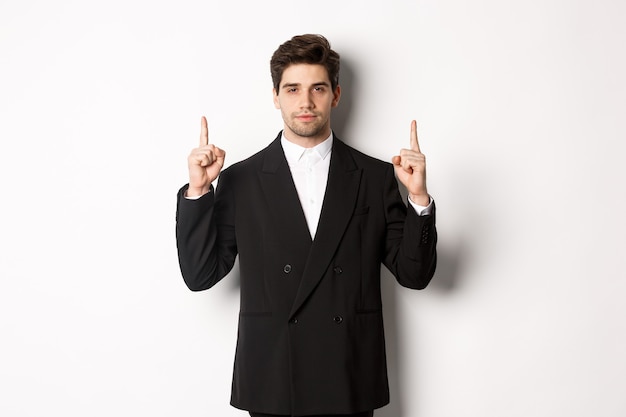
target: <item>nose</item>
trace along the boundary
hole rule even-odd
[[[312,94],[311,92],[307,92],[303,94],[302,93],[300,107],[305,109],[309,109],[314,107],[314,103],[312,99]]]

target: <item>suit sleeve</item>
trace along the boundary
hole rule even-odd
[[[228,187],[221,186],[223,181],[220,176],[220,184],[217,195],[211,186],[211,191],[197,200],[185,199],[184,194],[188,186],[186,185],[179,190],[177,198],[176,225],[176,237],[180,269],[184,280],[189,289],[193,291],[201,291],[212,287],[224,277],[233,267],[237,251],[232,200],[228,198]]]
[[[437,240],[437,233],[435,223],[435,208],[433,203],[431,214],[419,216],[412,208],[408,209],[403,202],[398,190],[398,185],[391,165],[386,173],[384,198],[387,224],[387,232],[384,264],[394,275],[401,285],[413,289],[424,289],[429,283],[435,272],[437,260],[436,246]]]

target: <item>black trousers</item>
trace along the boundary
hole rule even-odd
[[[373,411],[367,411],[359,413],[352,414],[330,415],[326,415],[306,416],[309,417],[373,417]],[[260,413],[250,412],[250,417],[289,417],[291,416],[280,415],[266,414]]]

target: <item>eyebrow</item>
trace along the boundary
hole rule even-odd
[[[285,83],[287,84],[283,84],[281,88],[284,89],[284,88],[299,87],[301,86],[301,83]],[[312,87],[322,86],[326,86],[329,87],[330,85],[328,82],[322,81],[320,82],[319,82],[312,84]]]

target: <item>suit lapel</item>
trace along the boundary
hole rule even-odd
[[[270,207],[275,230],[284,231],[279,233],[289,247],[297,247],[301,245],[293,245],[289,242],[301,242],[305,241],[312,242],[306,221],[292,177],[280,143],[280,134],[268,147],[259,176],[261,185],[268,207]]]
[[[296,297],[293,304],[290,316],[294,315],[314,290],[323,276],[343,236],[344,231],[352,217],[358,193],[361,176],[361,170],[356,165],[346,145],[335,137],[331,157],[327,186],[317,231],[307,261]]]

